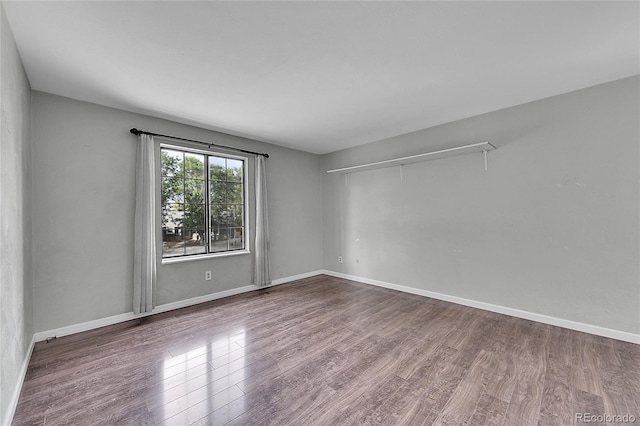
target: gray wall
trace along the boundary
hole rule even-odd
[[[267,170],[270,221],[272,278],[276,279],[322,269],[322,191],[318,156],[254,141],[34,91],[33,96],[33,206],[34,318],[36,332],[132,312],[133,236],[135,166],[135,138],[128,130],[134,127],[268,153]],[[253,284],[253,255],[239,255],[159,266],[156,301],[159,305]],[[253,231],[255,221],[254,206],[251,200],[250,223]],[[213,280],[204,281],[205,270],[213,270]],[[250,166],[249,182],[253,182],[253,170]],[[253,232],[249,241],[253,244]]]
[[[481,153],[406,165],[401,181],[399,167],[349,174],[346,186],[344,176],[324,175],[324,268],[335,271],[633,333],[640,333],[639,220],[639,118],[640,80],[638,76],[478,116],[323,156],[323,170],[377,161],[475,142],[490,141],[499,147],[489,154],[489,171],[484,171]],[[343,265],[336,262],[339,255],[345,256]]]
[[[0,336],[0,422],[6,424],[11,399],[18,384],[20,371],[28,353],[33,332],[31,261],[31,224],[29,195],[30,181],[30,145],[29,126],[31,89],[18,54],[11,30],[6,19],[4,8],[0,4],[0,77],[1,132],[0,140]]]

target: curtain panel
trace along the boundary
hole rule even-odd
[[[157,269],[156,246],[156,192],[154,139],[152,135],[142,134],[138,136],[136,174],[136,186],[134,244],[134,275],[133,308],[134,314],[150,312],[153,308],[153,291],[156,280]]]
[[[265,167],[265,158],[261,155],[255,156],[255,183],[256,205],[256,225],[255,248],[255,268],[254,283],[256,286],[263,287],[271,284],[269,249],[268,203],[267,202],[267,189]]]

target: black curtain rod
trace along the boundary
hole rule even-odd
[[[269,154],[256,152],[251,151],[233,147],[206,142],[190,139],[168,135],[161,134],[145,131],[133,128],[129,132],[135,135],[147,134],[147,135],[163,137],[172,139],[185,141],[197,143],[201,144],[206,145],[210,148],[213,147],[217,147],[230,150],[251,154],[264,156],[265,158],[269,158]]]

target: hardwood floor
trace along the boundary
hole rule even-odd
[[[426,425],[573,425],[576,413],[619,415],[632,414],[640,424],[640,346],[435,300],[326,276],[320,276],[173,311],[36,344],[13,423],[19,425],[165,424],[170,425],[339,425],[343,424]]]

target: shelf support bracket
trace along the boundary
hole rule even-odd
[[[487,171],[488,169],[488,152],[487,150],[483,150],[484,162],[484,170]]]

